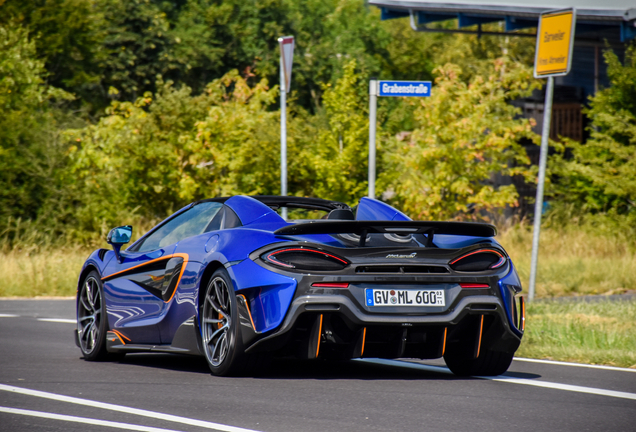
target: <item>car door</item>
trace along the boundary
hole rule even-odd
[[[160,344],[171,342],[161,337],[161,327],[188,262],[189,254],[174,252],[179,241],[203,233],[223,204],[212,202],[204,202],[193,206],[165,221],[121,254],[121,260],[114,259],[108,264],[103,279],[109,324],[111,329],[116,329],[133,344]]]

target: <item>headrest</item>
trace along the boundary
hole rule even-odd
[[[352,211],[348,209],[335,209],[331,211],[330,211],[326,219],[347,220],[356,220]]]

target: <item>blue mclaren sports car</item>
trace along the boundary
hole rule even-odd
[[[154,352],[203,355],[213,374],[223,376],[253,373],[267,358],[294,357],[305,359],[404,358],[433,359],[443,357],[449,368],[457,375],[499,375],[507,370],[523,336],[525,316],[520,280],[509,256],[495,239],[495,226],[479,223],[415,221],[381,201],[363,197],[354,209],[343,203],[313,198],[273,196],[236,196],[195,201],[173,214],[127,248],[121,249],[132,237],[132,226],[112,228],[106,240],[113,248],[94,250],[83,266],[78,280],[76,342],[86,360],[95,361],[140,352]],[[284,207],[290,212],[288,221],[279,215]]]

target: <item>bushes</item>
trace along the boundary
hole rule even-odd
[[[584,144],[567,139],[550,162],[554,182],[552,193],[558,204],[568,205],[570,209],[574,208],[580,213],[607,213],[633,220],[636,216],[636,116],[636,44],[626,50],[624,65],[610,49],[605,52],[605,58],[608,65],[608,74],[612,86],[599,92],[590,99],[590,106],[585,112],[591,122],[588,128],[591,137]]]
[[[17,219],[36,219],[43,214],[44,203],[57,199],[59,191],[54,180],[56,171],[65,164],[64,147],[59,138],[59,132],[67,123],[67,117],[58,107],[59,103],[71,99],[72,95],[46,84],[47,75],[43,62],[36,58],[34,42],[28,39],[27,31],[19,27],[0,27],[0,232],[6,232],[10,224]]]
[[[431,97],[413,101],[416,106],[415,117],[420,126],[409,135],[398,137],[386,153],[387,170],[382,182],[385,189],[392,192],[392,200],[416,219],[445,219],[464,216],[470,211],[497,211],[507,206],[517,206],[517,193],[514,185],[494,186],[492,176],[496,173],[502,176],[520,175],[530,180],[532,175],[525,149],[520,143],[522,139],[533,139],[530,121],[516,118],[519,111],[507,102],[531,93],[533,86],[529,69],[501,58],[496,60],[487,75],[475,75],[468,84],[460,81],[461,69],[452,63],[437,69],[438,76]]]

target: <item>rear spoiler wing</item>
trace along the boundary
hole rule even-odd
[[[421,221],[312,221],[310,222],[289,225],[275,231],[274,234],[278,236],[320,234],[338,234],[351,233],[361,235],[360,246],[364,246],[366,235],[372,233],[417,234],[427,234],[427,245],[432,245],[433,235],[440,234],[485,237],[494,237],[497,233],[495,225],[483,223],[461,222]]]

